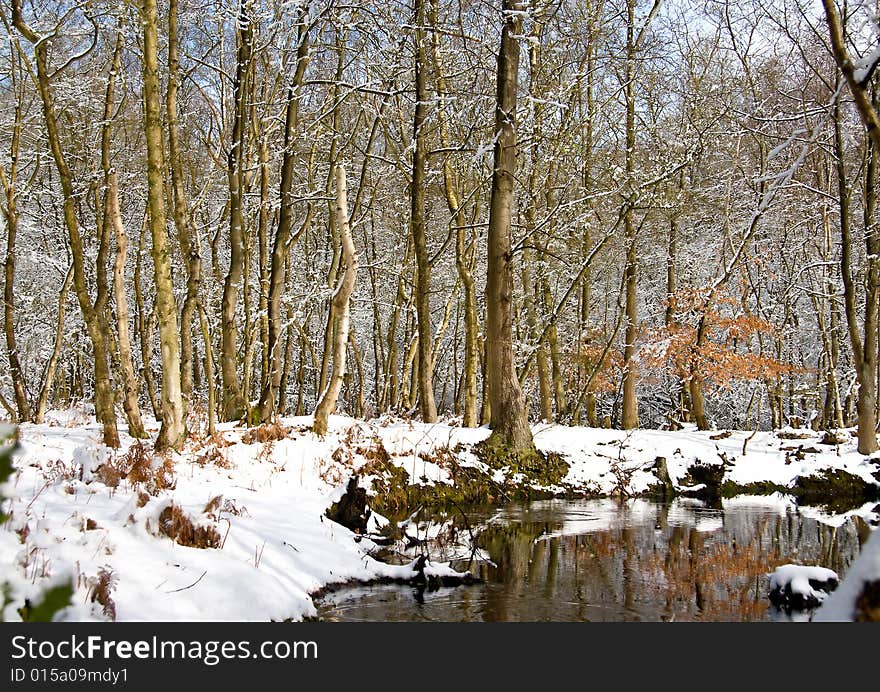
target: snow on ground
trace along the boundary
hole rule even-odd
[[[341,494],[349,471],[332,456],[353,421],[333,417],[330,434],[322,440],[307,431],[297,431],[273,444],[268,454],[262,444],[244,444],[231,425],[221,426],[221,435],[232,443],[216,449],[216,460],[198,464],[199,452],[175,455],[174,488],[160,491],[140,508],[137,489],[124,479],[114,490],[95,477],[98,464],[112,455],[96,442],[100,435],[98,426],[22,425],[21,447],[14,464],[21,472],[8,483],[4,494],[12,497],[10,521],[0,529],[0,560],[4,581],[10,582],[13,602],[3,612],[4,620],[18,620],[16,608],[46,585],[44,580],[70,574],[79,582],[73,605],[62,613],[62,619],[77,620],[105,619],[100,605],[89,600],[88,582],[104,567],[112,571],[115,585],[111,595],[118,620],[274,620],[312,616],[316,612],[309,594],[330,583],[379,577],[404,578],[413,574],[411,569],[377,562],[366,553],[376,546],[323,516],[325,509]],[[203,549],[181,545],[158,533],[159,514],[172,500],[198,523],[213,525],[223,539],[221,549]],[[209,502],[219,496],[214,511],[204,512]],[[443,574],[444,566],[434,566],[425,572]],[[134,441],[124,435],[122,454]],[[304,420],[290,419],[288,425],[302,424]]]
[[[867,616],[875,622],[880,616],[880,531],[875,530],[862,548],[859,555],[850,567],[842,583],[823,603],[813,616],[813,621],[850,621]],[[867,598],[865,603],[859,603],[868,584],[873,584],[873,598]],[[873,610],[871,614],[864,613],[860,615],[859,610]]]
[[[131,448],[134,441],[123,434],[123,449],[113,453],[97,443],[101,433],[93,418],[81,414],[53,413],[46,424],[21,426],[21,448],[14,463],[20,472],[6,485],[7,509],[13,516],[0,530],[0,562],[14,602],[3,610],[4,619],[18,619],[16,607],[51,581],[70,575],[78,582],[74,603],[60,615],[69,620],[104,619],[103,606],[93,601],[91,586],[102,568],[112,574],[112,594],[117,620],[264,620],[308,617],[316,613],[310,594],[331,583],[413,575],[412,566],[389,566],[369,557],[376,546],[323,516],[327,507],[341,497],[350,474],[359,472],[363,486],[370,488],[369,447],[381,443],[390,461],[407,471],[411,482],[429,485],[450,482],[450,460],[491,472],[469,449],[489,435],[488,428],[467,429],[444,423],[431,425],[391,418],[367,422],[332,416],[329,434],[321,440],[310,432],[311,417],[283,419],[290,434],[274,442],[246,444],[247,431],[229,424],[220,427],[218,436],[173,455],[173,475],[165,488],[122,480],[114,489],[100,468]],[[789,487],[799,475],[840,467],[872,483],[880,462],[857,454],[854,439],[836,446],[820,445],[818,434],[797,430],[805,439],[781,439],[773,433],[734,432],[714,440],[718,432],[638,430],[630,432],[539,424],[533,428],[538,449],[563,455],[570,465],[564,484],[584,491],[610,494],[623,489],[629,494],[642,492],[658,482],[652,468],[658,456],[665,457],[672,482],[679,488],[692,463],[729,463],[725,477],[742,484],[767,480]],[[172,505],[197,528],[217,532],[219,548],[199,548],[181,545],[159,532],[160,518],[171,513]],[[760,498],[783,509],[793,501],[784,495]],[[449,568],[435,564],[425,571],[441,574]],[[707,514],[705,530],[712,530],[712,517]],[[153,460],[154,472],[160,471],[160,460]],[[871,505],[855,512],[869,515]],[[497,480],[505,471],[493,470]],[[747,437],[747,455],[741,452]]]
[[[665,457],[672,482],[680,489],[688,467],[697,462],[707,464],[732,463],[724,478],[742,485],[765,481],[790,488],[798,476],[814,475],[823,469],[842,469],[872,484],[878,483],[872,475],[880,470],[880,455],[865,457],[857,452],[855,438],[849,435],[841,445],[824,445],[820,443],[823,434],[807,430],[784,430],[783,434],[804,436],[797,439],[783,439],[773,432],[728,431],[729,435],[715,431],[699,431],[690,426],[681,431],[639,430],[629,431],[567,427],[547,424],[534,427],[535,443],[541,451],[561,453],[572,464],[565,481],[572,484],[592,486],[599,492],[612,493],[623,478],[630,493],[642,493],[658,481],[651,468],[658,457]],[[797,459],[799,447],[804,458]],[[745,456],[741,451],[747,439]]]

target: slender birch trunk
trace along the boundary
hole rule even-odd
[[[346,350],[350,325],[350,301],[355,285],[358,260],[349,224],[345,167],[337,163],[335,172],[336,184],[336,203],[335,207],[336,223],[339,232],[342,249],[343,273],[332,299],[335,323],[333,331],[332,372],[314,414],[314,433],[324,436],[327,432],[329,415],[335,410],[346,370]]]
[[[129,313],[125,285],[125,271],[128,241],[120,210],[118,174],[110,159],[110,137],[111,121],[115,107],[115,86],[117,75],[121,72],[124,37],[120,27],[117,34],[110,75],[107,82],[101,144],[102,165],[104,176],[104,224],[113,228],[116,245],[113,273],[113,291],[116,310],[116,323],[118,338],[119,362],[123,388],[123,406],[128,422],[130,436],[138,438],[147,438],[142,420],[138,397],[138,385],[133,363],[133,356],[129,328]]]

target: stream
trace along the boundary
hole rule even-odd
[[[329,593],[318,601],[319,618],[328,621],[726,621],[809,620],[811,612],[787,613],[772,606],[767,597],[770,572],[778,565],[789,563],[825,566],[844,576],[865,539],[866,525],[857,517],[817,520],[818,511],[796,507],[782,499],[742,497],[724,501],[721,509],[713,509],[696,500],[678,499],[666,505],[641,499],[552,500],[518,504],[481,512],[459,512],[411,524],[405,529],[413,539],[431,539],[383,558],[404,562],[425,551],[431,560],[448,561],[459,570],[469,569],[483,583],[428,591],[407,586],[350,586]]]

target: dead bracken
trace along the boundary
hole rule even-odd
[[[160,533],[167,536],[179,544],[184,546],[204,549],[209,548],[218,548],[221,542],[221,536],[213,525],[196,524],[188,514],[173,502],[161,512],[159,519],[159,529]]]
[[[117,584],[117,579],[111,568],[105,566],[101,568],[96,576],[90,577],[87,581],[89,602],[98,603],[102,608],[102,612],[111,620],[116,621],[116,606],[111,596],[111,593]]]

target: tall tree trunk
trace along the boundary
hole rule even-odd
[[[591,226],[595,213],[591,199],[595,186],[594,163],[594,135],[596,116],[595,86],[597,79],[595,69],[598,41],[599,20],[603,10],[604,0],[594,3],[585,32],[590,39],[585,58],[585,98],[586,122],[584,126],[584,143],[582,176],[584,193],[588,198],[587,207],[585,211],[587,220],[584,226],[582,244],[582,257],[587,257],[591,251],[592,239]],[[579,358],[578,363],[578,380],[581,387],[592,380],[586,349],[590,342],[590,318],[592,291],[592,271],[588,266],[584,271],[581,287],[578,329]],[[588,426],[599,427],[596,397],[595,391],[588,391],[581,397],[585,401],[584,412]],[[579,405],[574,412],[575,423],[579,422],[581,411]]]
[[[525,206],[525,231],[528,242],[533,243],[537,220],[538,176],[538,166],[542,159],[539,144],[542,138],[541,125],[543,114],[543,109],[537,87],[539,78],[539,47],[541,40],[541,23],[536,20],[528,45],[529,70],[529,93],[532,110],[532,130],[530,134],[529,157],[530,167],[527,185],[528,200]],[[536,298],[542,298],[540,280],[533,281],[531,274],[532,257],[529,249],[524,247],[521,272],[523,288],[523,302],[528,330],[531,339],[535,340],[537,377],[541,416],[545,422],[554,422],[554,417],[547,344],[543,337],[543,330],[539,327],[536,306]],[[521,382],[525,381],[526,372],[522,372]]]
[[[866,177],[865,235],[867,260],[864,283],[865,289],[865,306],[864,321],[860,335],[856,305],[856,289],[852,266],[852,242],[849,214],[849,193],[846,182],[839,96],[834,100],[834,133],[840,209],[841,241],[841,271],[844,288],[844,304],[859,390],[856,404],[858,421],[858,451],[862,454],[871,454],[879,449],[876,430],[877,376],[878,350],[878,303],[880,299],[880,231],[874,222],[876,163],[875,156],[880,147],[880,116],[877,111],[877,104],[867,91],[865,84],[856,79],[853,63],[847,52],[844,37],[844,29],[833,0],[822,0],[829,28],[833,55],[845,78],[866,131],[868,154]]]
[[[101,153],[104,178],[104,224],[113,228],[116,245],[113,275],[113,291],[116,308],[116,323],[118,336],[119,364],[123,387],[123,406],[129,426],[129,435],[136,438],[147,438],[143,424],[138,399],[138,386],[133,363],[132,349],[129,331],[129,313],[125,285],[125,269],[127,253],[127,238],[120,209],[118,175],[111,161],[110,152],[111,121],[115,107],[115,80],[121,70],[124,35],[120,26],[118,30],[111,69],[106,88],[104,118],[102,126]]]
[[[49,52],[51,37],[38,35],[24,20],[21,9],[21,0],[13,0],[12,14],[15,27],[24,38],[34,46],[34,59],[37,68],[36,83],[42,105],[47,137],[62,188],[63,200],[63,215],[72,257],[74,272],[73,285],[93,348],[95,403],[96,418],[102,426],[104,444],[111,447],[119,447],[106,335],[108,327],[104,315],[108,294],[106,271],[108,236],[106,228],[100,233],[96,267],[96,297],[93,305],[90,298],[85,271],[85,253],[77,213],[76,191],[73,173],[69,167],[62,146],[60,129],[51,88],[51,75],[49,65]]]
[[[188,413],[193,394],[194,382],[194,349],[193,328],[198,305],[201,280],[201,253],[199,239],[190,217],[185,189],[179,130],[178,95],[180,79],[178,22],[178,0],[169,0],[168,19],[168,63],[169,71],[166,94],[166,115],[168,127],[168,152],[171,177],[173,219],[187,276],[186,294],[180,314],[180,346],[181,390],[184,397],[184,404]]]
[[[852,239],[850,209],[850,191],[848,187],[845,167],[843,137],[841,124],[840,103],[839,97],[835,102],[834,113],[834,136],[837,170],[841,240],[841,274],[844,290],[844,308],[859,390],[856,405],[858,424],[858,451],[863,454],[871,454],[878,449],[874,408],[875,389],[873,359],[868,353],[869,343],[872,352],[876,355],[876,320],[877,283],[876,268],[872,274],[870,265],[866,274],[866,306],[864,330],[864,340],[860,330],[856,302],[856,287],[852,266]],[[869,154],[867,170],[869,179],[873,179],[873,154]],[[865,229],[869,250],[872,243],[870,231]],[[872,279],[875,284],[872,291]]]
[[[260,388],[264,387],[269,375],[269,355],[267,350],[268,338],[268,300],[270,275],[269,260],[269,245],[268,230],[272,209],[272,201],[270,197],[270,152],[266,125],[261,125],[262,134],[259,147],[260,177],[260,204],[258,216],[258,246],[259,302],[258,312],[259,318],[259,334],[257,340],[260,346]]]
[[[334,336],[332,373],[315,411],[313,431],[322,437],[327,431],[329,416],[335,409],[342,386],[346,368],[346,350],[350,325],[350,298],[354,290],[358,265],[358,260],[351,233],[348,212],[345,168],[341,165],[336,165],[336,201],[335,212],[342,250],[342,259],[345,266],[339,285],[336,289],[332,299],[335,324],[332,332]]]
[[[19,422],[31,420],[31,411],[28,399],[25,378],[19,357],[15,331],[14,288],[16,252],[16,239],[18,227],[17,200],[19,192],[17,188],[19,156],[22,128],[23,93],[20,89],[20,78],[13,69],[12,74],[12,86],[17,95],[14,112],[14,120],[10,148],[10,172],[7,178],[5,168],[0,167],[0,182],[3,188],[5,200],[2,210],[7,232],[7,240],[4,269],[4,327],[10,370]]]
[[[639,424],[636,391],[637,374],[634,361],[635,345],[638,332],[638,286],[636,241],[633,220],[633,212],[635,192],[633,188],[635,133],[635,87],[634,83],[635,69],[635,19],[634,15],[636,0],[627,0],[627,51],[625,68],[626,134],[625,166],[628,189],[624,213],[624,234],[626,246],[625,269],[625,306],[626,322],[623,366],[624,372],[621,425],[625,429],[637,428]]]
[[[328,243],[332,258],[327,274],[327,285],[330,290],[340,281],[343,250],[341,245],[334,206],[335,202],[331,198],[336,162],[339,150],[339,134],[341,130],[341,112],[339,91],[344,73],[348,28],[336,29],[335,46],[337,60],[335,74],[331,88],[332,116],[332,131],[334,135],[331,141],[329,155],[329,169],[325,185],[325,190],[328,201],[329,226]],[[334,338],[333,330],[338,321],[333,313],[335,303],[330,299],[323,340],[323,350],[317,392],[322,394],[327,386],[333,351]]]
[[[247,99],[253,36],[252,19],[249,14],[248,0],[241,0],[238,18],[238,48],[233,93],[234,112],[231,145],[227,159],[229,198],[229,210],[230,264],[224,283],[222,302],[221,369],[223,388],[222,406],[223,420],[240,420],[247,412],[247,406],[238,377],[237,334],[236,311],[244,267],[244,227],[243,214],[244,152],[247,129],[246,124],[248,109]]]
[[[455,256],[456,268],[463,290],[463,300],[465,347],[462,376],[463,422],[464,427],[476,427],[478,423],[478,389],[477,384],[479,328],[476,299],[476,287],[472,270],[475,245],[467,242],[458,187],[449,156],[443,161],[443,174],[444,190],[451,222],[455,229]],[[430,21],[435,30],[431,32],[432,38],[433,66],[435,73],[435,88],[439,102],[437,111],[441,144],[444,149],[449,149],[451,144],[445,99],[447,91],[440,46],[440,32],[436,30],[438,0],[431,0]]]
[[[280,186],[280,202],[279,219],[272,250],[267,303],[267,343],[268,367],[259,405],[260,419],[264,422],[274,418],[282,378],[283,360],[282,336],[285,329],[281,312],[281,301],[287,276],[286,268],[292,243],[291,234],[293,219],[293,208],[292,191],[296,153],[293,140],[297,129],[300,93],[308,61],[309,51],[308,28],[301,24],[299,28],[299,38],[294,76],[287,94],[287,99]],[[307,219],[303,226],[304,231],[312,216],[314,208],[310,205],[307,212]]]
[[[494,159],[487,241],[488,252],[486,294],[486,374],[492,433],[487,443],[490,449],[497,449],[500,456],[512,455],[523,459],[536,454],[526,410],[515,367],[512,338],[512,315],[513,283],[511,225],[516,159],[516,106],[520,49],[518,42],[522,29],[522,20],[515,0],[503,0],[503,25],[497,63],[497,90],[496,94]]]
[[[162,386],[161,391],[162,425],[155,445],[157,450],[181,448],[186,436],[184,404],[181,386],[179,336],[176,303],[173,290],[170,251],[167,234],[164,186],[164,172],[165,168],[160,100],[160,88],[158,58],[157,0],[143,0],[142,17],[144,36],[143,63],[143,84],[145,109],[144,120],[147,160],[148,202],[156,294],[156,304],[162,363]]]
[[[430,311],[430,267],[427,250],[425,210],[425,171],[427,152],[425,125],[428,107],[428,92],[425,72],[427,68],[426,49],[424,0],[414,0],[414,59],[415,105],[413,123],[413,148],[411,190],[411,211],[410,226],[415,253],[416,269],[415,303],[419,338],[418,343],[418,385],[419,409],[424,422],[433,423],[438,418],[433,388],[432,334]]]

